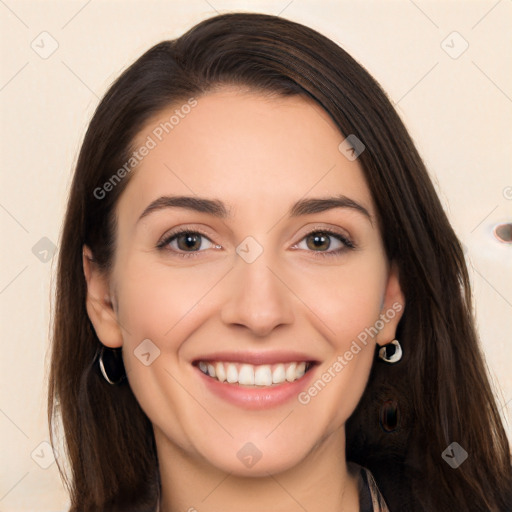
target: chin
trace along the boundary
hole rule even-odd
[[[230,443],[224,443],[220,446],[210,447],[203,455],[207,463],[227,473],[240,477],[265,477],[269,475],[284,472],[298,465],[306,456],[311,448],[306,446],[299,447],[296,441],[290,437],[285,445],[280,439],[272,441],[266,439],[267,433],[260,436],[251,435],[251,440],[244,442],[234,441]]]

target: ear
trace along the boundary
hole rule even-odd
[[[395,262],[391,262],[388,278],[382,305],[380,317],[384,325],[375,338],[377,344],[381,346],[388,344],[395,339],[397,326],[403,314],[405,307],[405,298],[402,292],[399,280],[399,274],[398,267]]]
[[[92,252],[88,246],[83,245],[83,268],[87,286],[86,307],[89,318],[95,330],[97,336],[103,345],[112,348],[121,347],[123,343],[122,334],[116,315],[111,297],[108,279],[104,272],[101,272],[94,260]]]

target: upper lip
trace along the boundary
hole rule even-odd
[[[208,362],[209,361],[235,362],[257,365],[296,362],[305,362],[316,363],[317,361],[312,357],[298,352],[284,351],[260,352],[217,352],[195,358],[193,363],[197,363],[200,361]]]

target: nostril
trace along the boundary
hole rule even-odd
[[[500,242],[505,243],[512,243],[512,223],[503,223],[495,226],[493,231],[495,236]]]

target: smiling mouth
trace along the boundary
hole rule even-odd
[[[255,365],[244,363],[213,361],[199,361],[194,364],[203,374],[222,383],[250,387],[268,387],[277,386],[286,382],[293,382],[302,378],[312,367],[315,363],[306,361],[273,364]]]

